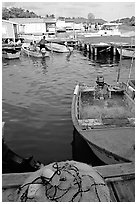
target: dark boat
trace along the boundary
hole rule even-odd
[[[41,164],[39,163],[41,162],[36,162],[33,158],[33,156],[32,156],[28,158],[24,158],[20,156],[10,149],[4,140],[3,138],[2,141],[2,173],[13,173],[30,172],[35,171],[39,169]]]

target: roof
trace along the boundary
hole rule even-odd
[[[72,19],[65,19],[65,22],[69,23],[68,22],[74,23],[73,22],[75,21]]]
[[[53,19],[49,18],[14,18],[14,21],[20,24],[33,23],[56,23],[56,19],[51,18]],[[10,19],[11,21],[11,18]]]
[[[110,26],[118,26],[122,24],[123,23],[106,23],[103,25]]]
[[[17,24],[19,23],[8,20],[4,20],[2,19],[3,24],[4,22],[7,23],[13,24]]]

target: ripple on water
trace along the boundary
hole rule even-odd
[[[21,55],[20,60],[8,61],[3,60],[2,67],[3,65],[2,74],[2,96],[3,100],[2,104],[3,108],[2,113],[3,121],[7,121],[6,132],[6,138],[12,149],[23,156],[34,155],[35,158],[45,163],[66,159],[72,159],[72,147],[71,143],[73,139],[73,127],[71,119],[71,104],[74,88],[77,82],[83,82],[89,84],[94,83],[98,72],[103,73],[107,82],[112,83],[117,78],[118,69],[120,65],[118,60],[113,59],[113,60],[103,58],[94,60],[91,56],[90,60],[88,56],[84,56],[79,52],[76,51],[69,56],[65,54],[54,54],[48,59],[37,59]],[[121,79],[126,80],[129,74],[130,60],[122,61],[121,75]],[[108,66],[111,64],[117,64],[117,66]],[[134,77],[134,70],[133,68],[132,76]]]

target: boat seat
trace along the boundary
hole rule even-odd
[[[116,92],[120,93],[124,91],[124,89],[117,87],[108,87],[109,94],[109,98],[111,98],[112,92],[115,92],[116,94]]]
[[[98,126],[103,125],[102,120],[103,119],[80,119],[78,120],[79,124],[79,125],[84,126],[88,126],[88,127],[96,125]]]
[[[103,119],[99,118],[101,119],[79,119],[78,121],[80,126],[86,127],[86,128],[90,127],[88,128],[92,127],[91,128],[95,126],[111,125],[113,126],[114,125],[119,126],[119,125],[121,126],[126,125],[126,124],[131,126],[135,126],[135,118],[101,118]]]

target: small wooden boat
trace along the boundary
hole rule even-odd
[[[102,79],[102,77],[98,77],[96,82],[97,84],[93,86],[88,86],[81,84],[76,85],[73,97],[72,104],[72,109],[71,113],[74,127],[78,132],[87,142],[90,147],[96,156],[106,164],[120,163],[125,162],[134,161],[135,153],[134,146],[135,148],[135,110],[134,89],[131,89],[131,86],[127,86],[127,84],[119,83],[115,85],[109,85],[105,83]],[[130,91],[130,94],[127,93]]]
[[[29,50],[29,43],[24,43],[22,46],[22,50],[26,55],[38,58],[49,57],[50,57],[50,53],[44,49],[40,51],[39,47],[37,51],[33,51]]]
[[[48,43],[45,45],[48,50],[55,52],[61,53],[65,53],[72,52],[73,51],[73,47],[70,47],[56,43]]]
[[[38,166],[38,162],[37,162],[32,158],[34,157],[24,158],[17,154],[9,148],[5,141],[3,139],[2,141],[2,172],[5,173],[14,173],[21,172],[19,173],[24,172],[35,171],[39,169],[40,163],[39,164]]]
[[[135,48],[129,47],[127,48],[117,48],[119,54],[121,54],[123,58],[135,58]],[[122,49],[122,50],[121,51],[121,49]]]
[[[19,59],[20,58],[20,54],[21,52],[13,48],[9,48],[11,49],[6,49],[2,50],[2,58],[7,59]]]
[[[13,151],[10,149],[5,140],[3,134],[4,136],[4,125],[5,123],[3,121],[2,126],[2,137],[3,135],[2,142],[2,173],[16,173],[27,172],[34,171],[38,170],[41,166],[42,165],[39,161],[35,161],[32,156],[28,158],[24,158],[17,154]]]

